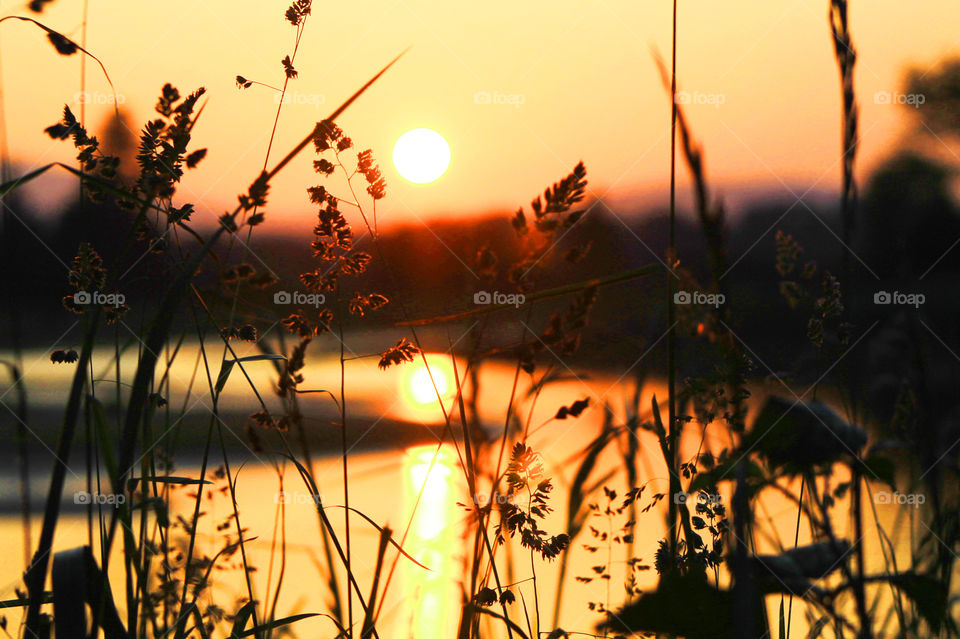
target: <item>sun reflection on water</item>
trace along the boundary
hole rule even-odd
[[[407,448],[404,476],[405,511],[407,515],[417,509],[405,545],[409,553],[430,569],[430,573],[407,561],[405,569],[405,617],[408,622],[406,637],[415,638],[453,636],[456,632],[458,585],[456,566],[458,559],[458,536],[456,514],[456,502],[461,499],[455,479],[455,453],[447,446],[426,445]]]
[[[438,397],[438,393],[445,410],[450,411],[456,392],[456,385],[453,366],[449,356],[442,354],[427,354],[427,361],[429,368],[419,359],[402,369],[398,377],[399,394],[402,399],[401,417],[408,420],[424,423],[440,423],[444,421],[443,413]]]

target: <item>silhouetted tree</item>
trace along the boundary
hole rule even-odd
[[[864,220],[861,237],[861,250],[865,260],[883,277],[919,277],[937,261],[943,258],[937,266],[939,272],[956,269],[960,264],[960,253],[955,255],[947,253],[960,236],[960,221],[949,188],[950,168],[914,152],[903,152],[887,160],[874,174],[868,182],[862,208]]]

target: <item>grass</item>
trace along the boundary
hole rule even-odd
[[[156,118],[143,127],[133,184],[118,179],[118,166],[68,108],[47,134],[75,145],[80,167],[52,164],[0,185],[0,198],[55,166],[76,175],[86,198],[125,207],[135,222],[120,258],[108,265],[89,244],[80,245],[68,280],[77,294],[117,292],[127,258],[146,245],[156,248],[170,274],[155,307],[140,309],[138,341],[122,344],[116,326],[131,316],[126,304],[84,304],[71,294],[63,304],[83,320],[80,350],[58,350],[51,365],[74,366],[38,543],[30,552],[23,592],[1,606],[24,611],[20,636],[154,637],[270,637],[297,632],[298,621],[319,615],[330,622],[329,637],[391,637],[384,609],[400,562],[429,570],[405,549],[426,488],[425,480],[400,535],[351,505],[347,361],[370,356],[383,368],[424,365],[442,411],[442,432],[430,465],[450,446],[467,490],[458,637],[503,636],[519,638],[640,634],[697,638],[791,636],[795,600],[802,600],[809,637],[956,637],[953,547],[960,538],[946,473],[909,473],[911,494],[932,495],[930,507],[916,511],[928,533],[888,526],[877,513],[875,492],[895,490],[897,461],[860,427],[861,396],[850,374],[823,380],[853,346],[841,282],[853,277],[847,256],[842,279],[802,261],[803,249],[786,234],[777,234],[777,269],[785,302],[809,318],[807,338],[824,374],[800,394],[773,372],[775,393],[751,376],[762,365],[735,333],[736,309],[679,305],[673,295],[685,289],[725,295],[725,209],[709,190],[704,157],[681,105],[671,98],[670,241],[664,263],[549,287],[542,282],[560,259],[574,264],[590,253],[585,245],[556,256],[559,241],[576,238],[590,193],[582,162],[511,217],[519,256],[503,263],[487,249],[478,250],[478,270],[492,281],[504,274],[528,304],[487,306],[423,318],[401,298],[380,244],[375,203],[388,193],[375,158],[338,127],[336,120],[400,58],[391,61],[271,166],[274,137],[312,8],[309,0],[297,0],[284,15],[296,32],[280,86],[236,76],[240,88],[280,92],[262,170],[212,232],[203,233],[192,221],[193,205],[173,204],[180,182],[206,155],[192,146],[191,132],[203,114],[203,89],[184,96],[169,83],[161,89]],[[666,397],[644,396],[645,383],[663,372],[639,369],[623,412],[592,392],[546,408],[546,391],[577,375],[564,363],[583,346],[594,301],[613,287],[662,273],[665,277]],[[317,507],[315,545],[324,573],[317,584],[288,584],[287,503],[275,503],[269,549],[266,580],[258,593],[245,517],[237,502],[238,468],[228,452],[224,389],[240,377],[259,407],[245,428],[248,447],[276,473],[280,493],[291,470]],[[241,289],[272,286],[271,276],[246,264],[255,227],[265,223],[271,180],[312,145],[320,183],[306,189],[318,219],[309,245],[316,267],[299,275],[304,292],[332,300],[320,310],[301,307],[282,317],[245,304]],[[189,339],[200,345],[190,385],[205,385],[213,402],[198,469],[183,477],[173,471],[184,406],[172,408],[171,368]],[[841,77],[844,164],[841,212],[848,247],[856,214],[857,109],[846,2],[833,1],[829,12]],[[87,506],[88,546],[53,554],[69,462],[84,432],[88,493],[112,495],[117,507]],[[319,396],[337,408],[342,505],[325,502],[309,441],[301,395]],[[703,283],[678,260],[674,231],[677,148],[693,180],[697,216],[710,257],[709,281]],[[469,348],[448,341],[456,392],[445,398],[418,329],[469,323]],[[479,374],[489,365],[508,361],[513,373],[501,427],[493,437],[478,416]],[[602,415],[600,428],[567,463],[554,466],[534,445],[537,434],[563,431],[589,411]],[[395,344],[380,353],[355,353],[348,342],[367,317],[390,303],[399,309]],[[311,388],[304,374],[314,341],[337,343],[340,386],[332,390]],[[302,612],[281,610],[282,592],[291,587],[323,590],[327,608]],[[112,326],[113,397],[97,388],[93,359]],[[772,493],[797,508],[791,539],[785,540],[765,509]],[[214,552],[200,536],[206,502],[221,494],[229,513],[216,526]],[[18,394],[17,419],[25,430],[31,419],[20,361],[4,362]],[[354,540],[358,527],[377,531],[376,552],[360,562],[374,568],[365,584]],[[35,20],[20,18],[44,31],[60,55],[93,54]],[[686,377],[680,342],[694,343],[711,369]],[[491,348],[487,339],[494,320],[512,314],[513,342]],[[216,588],[221,570],[241,577],[243,595],[229,603]],[[662,514],[666,529],[656,548],[639,548],[637,530],[652,526]],[[27,454],[20,450],[25,539],[30,539]],[[677,95],[675,4],[671,69],[660,66],[670,98]],[[597,599],[571,602],[564,594],[576,584],[602,584]],[[878,535],[884,566],[868,566],[864,550],[870,528]],[[387,267],[387,290],[374,291],[366,270],[375,260]],[[898,404],[904,429],[917,419],[906,393]],[[270,368],[275,380],[269,392],[253,382],[258,368]],[[219,294],[204,290],[203,269],[215,271]],[[120,359],[128,349],[136,350],[136,370],[123,370]],[[591,557],[587,572],[570,561],[575,550]],[[260,335],[265,322],[280,323],[287,334]],[[110,584],[105,566],[119,567],[123,584]],[[237,340],[256,344],[257,354],[241,356]],[[586,613],[575,630],[558,624]],[[548,592],[546,574],[558,574],[557,588]],[[896,556],[906,534],[911,556]],[[778,618],[768,617],[769,601],[779,602]],[[640,586],[652,571],[658,576],[653,588]],[[552,418],[533,421],[545,409]]]

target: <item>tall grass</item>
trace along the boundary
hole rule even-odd
[[[69,295],[64,306],[83,317],[80,351],[56,351],[53,362],[74,366],[39,539],[23,579],[27,591],[4,607],[24,607],[23,637],[92,636],[267,638],[295,632],[300,619],[323,615],[336,637],[388,637],[384,607],[400,561],[428,571],[405,547],[427,485],[425,479],[400,536],[351,505],[347,361],[373,355],[383,369],[420,362],[431,380],[444,426],[430,465],[450,446],[467,491],[458,638],[646,635],[698,637],[789,637],[795,598],[803,600],[810,636],[955,636],[952,544],[960,537],[948,509],[942,474],[923,475],[934,501],[927,534],[903,559],[874,507],[872,525],[882,542],[884,569],[873,573],[865,560],[865,510],[872,487],[895,484],[894,460],[860,427],[855,379],[830,380],[829,394],[841,397],[845,415],[816,399],[825,375],[853,348],[839,279],[801,260],[803,249],[786,234],[777,235],[777,270],[786,302],[810,316],[808,338],[825,373],[799,395],[785,382],[774,391],[749,376],[764,365],[736,333],[736,308],[678,306],[673,294],[685,288],[726,295],[725,210],[709,189],[703,151],[677,98],[677,2],[673,3],[671,65],[659,65],[671,102],[669,246],[665,262],[546,288],[543,277],[561,259],[575,265],[590,249],[582,245],[557,257],[558,243],[576,239],[591,193],[582,162],[510,218],[519,252],[509,260],[480,249],[477,270],[493,281],[503,276],[528,305],[491,305],[424,318],[402,298],[377,228],[376,202],[389,194],[371,151],[362,149],[335,123],[399,58],[392,60],[271,166],[275,134],[311,9],[310,0],[296,0],[284,16],[296,31],[280,88],[237,75],[238,87],[276,90],[280,97],[261,171],[211,232],[203,233],[192,221],[193,204],[173,204],[180,182],[206,155],[192,146],[192,132],[203,112],[203,89],[184,95],[168,83],[162,90],[154,118],[141,132],[136,182],[117,180],[118,159],[106,155],[69,108],[47,134],[75,145],[80,167],[52,164],[0,185],[0,198],[57,165],[78,178],[83,196],[130,209],[134,228],[114,263],[107,265],[90,245],[80,245],[68,279],[76,292],[115,291],[122,285],[126,259],[148,243],[171,272],[154,308],[144,308],[139,334],[125,345],[114,325],[112,355],[115,425],[93,372],[105,326],[123,321],[126,305],[84,305]],[[260,594],[236,491],[240,471],[225,444],[225,385],[239,376],[258,406],[245,430],[250,451],[275,470],[281,493],[290,468],[314,501],[326,609],[289,615],[279,607],[287,573],[287,505],[275,505],[265,591]],[[644,397],[645,383],[663,371],[640,369],[622,418],[607,399],[591,391],[545,408],[546,391],[575,375],[567,363],[583,345],[595,299],[611,289],[655,274],[664,276],[667,397]],[[268,339],[259,333],[260,310],[245,305],[241,288],[275,283],[246,263],[254,227],[263,224],[272,179],[313,144],[319,184],[306,189],[318,219],[309,245],[315,264],[299,278],[306,291],[335,298],[329,308],[269,318],[287,331]],[[82,423],[87,433],[88,491],[112,491],[116,508],[87,507],[88,546],[52,555],[69,461]],[[842,216],[848,246],[857,197],[853,170],[857,139],[853,52],[845,2],[831,1],[830,12],[844,105]],[[320,396],[337,410],[343,504],[329,504],[322,499],[300,395]],[[693,181],[695,210],[709,253],[709,282],[702,282],[680,262],[675,238],[677,150]],[[175,475],[173,459],[195,381],[212,399],[198,470]],[[469,349],[447,338],[456,391],[452,400],[442,394],[419,328],[469,324]],[[600,429],[571,458],[556,466],[535,446],[537,433],[579,421],[600,410]],[[381,353],[354,353],[350,329],[389,303],[399,307],[396,343]],[[484,366],[506,360],[514,373],[494,436],[482,423],[477,404]],[[336,389],[311,389],[304,374],[314,340],[336,340],[340,380]],[[200,345],[184,404],[175,412],[171,369],[190,339]],[[217,524],[216,549],[208,553],[200,534],[205,503],[216,491],[228,502],[228,515]],[[771,493],[797,507],[793,541],[785,542],[764,508]],[[363,585],[353,528],[360,524],[378,532],[371,581]],[[215,568],[228,565],[241,573],[243,595],[231,604],[216,598]],[[340,282],[351,277],[367,288],[366,271],[374,260],[384,266],[390,290],[349,294]],[[20,18],[43,30],[60,55],[89,54],[83,46],[34,20]],[[6,364],[18,393],[18,419],[26,427],[28,402],[19,356]],[[641,547],[636,532],[657,514],[665,519],[665,531],[655,548]],[[489,345],[490,324],[508,314],[517,333],[508,345]],[[254,382],[254,368],[272,367],[279,414]],[[689,375],[680,347],[693,344],[713,370]],[[563,595],[574,584],[602,584],[597,599],[571,602]],[[200,270],[215,261],[220,298],[204,290]],[[575,630],[559,627],[569,611],[589,615]],[[853,534],[843,534],[836,505],[849,507]],[[133,376],[119,364],[128,350],[137,356]],[[241,355],[237,340],[256,343],[257,355]],[[113,589],[107,575],[117,565],[125,583]],[[571,558],[574,552],[590,556],[587,575]],[[545,589],[547,571],[560,577],[555,593]],[[337,531],[330,510],[343,510],[343,528]],[[778,619],[770,620],[766,602],[779,601]],[[750,416],[747,407],[752,393],[764,395]],[[640,587],[650,570],[658,576],[653,588]],[[22,486],[26,496],[26,451],[21,451]],[[799,546],[801,526],[806,526],[811,543]],[[230,258],[236,242],[244,246],[238,261]],[[369,235],[372,254],[358,246]],[[190,506],[178,512],[180,494]],[[544,409],[552,418],[534,423]]]

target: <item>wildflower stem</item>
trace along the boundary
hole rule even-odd
[[[280,99],[278,103],[275,117],[269,140],[264,162],[263,170],[266,171],[275,137],[276,131],[278,127],[279,119],[284,103],[284,97],[286,93],[290,77],[285,75],[284,83],[280,91]],[[305,15],[303,19],[297,26],[294,49],[290,57],[291,63],[295,60],[303,30],[307,18]]]
[[[627,281],[658,272],[660,265],[648,265],[609,276],[557,287],[525,295],[525,304],[529,306],[533,302],[557,297],[591,288]],[[489,304],[472,310],[441,316],[396,322],[398,326],[418,326],[455,321],[472,317],[478,315],[483,315],[509,309],[516,310],[515,304]]]
[[[325,121],[332,122],[348,108],[363,93],[409,50],[409,47],[399,54],[369,80],[329,116]],[[321,125],[320,123],[272,169],[267,172],[266,178],[269,180],[284,168],[305,148],[311,143],[315,135]]]
[[[540,637],[540,623],[539,602],[535,556],[535,550],[531,545],[530,552],[530,558],[532,578],[532,584],[534,595],[535,626],[536,630],[533,636]],[[528,480],[526,487],[528,494],[528,508],[527,513],[528,519],[532,517],[532,494]]]

